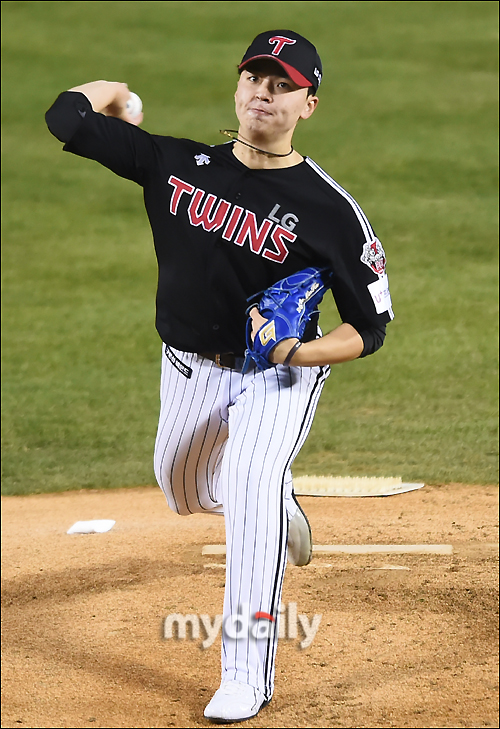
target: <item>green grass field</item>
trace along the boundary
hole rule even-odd
[[[99,78],[124,81],[144,99],[146,130],[222,144],[219,128],[234,127],[233,95],[238,61],[254,35],[267,28],[293,28],[314,40],[322,57],[325,72],[317,114],[298,129],[294,146],[324,167],[363,206],[386,250],[395,314],[383,349],[373,357],[333,368],[309,440],[295,463],[295,474],[400,476],[409,481],[498,483],[497,338],[497,102],[498,4],[494,2],[309,2],[2,2],[3,240],[3,494],[153,484],[152,455],[158,410],[160,342],[154,328],[155,258],[140,189],[92,163],[64,153],[45,127],[44,114],[61,90]],[[337,317],[329,300],[322,306],[322,328],[332,328]]]

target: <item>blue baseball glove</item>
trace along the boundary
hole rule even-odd
[[[247,310],[247,315],[253,307],[257,306],[260,314],[268,320],[257,332],[252,342],[252,320],[250,316],[247,322],[246,337],[247,346],[242,373],[247,372],[253,363],[260,371],[275,366],[269,359],[269,355],[276,345],[284,339],[295,338],[301,340],[307,325],[313,314],[317,313],[317,307],[331,283],[332,272],[325,268],[309,267],[279,281],[264,291],[252,297],[251,300],[261,296],[260,300],[252,304]]]

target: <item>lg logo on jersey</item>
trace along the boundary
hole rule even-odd
[[[269,213],[268,218],[274,222],[279,223],[287,230],[293,231],[296,225],[299,221],[298,217],[292,213],[285,213],[279,220],[276,216],[281,206],[277,203],[273,208],[271,212]]]
[[[259,225],[255,213],[231,203],[191,184],[171,175],[168,182],[173,188],[170,203],[170,212],[177,216],[183,194],[191,198],[186,211],[189,223],[196,228],[200,226],[207,232],[215,232],[223,228],[222,238],[242,247],[247,241],[252,252],[274,262],[282,264],[288,255],[289,251],[287,244],[293,243],[297,237],[293,230],[298,221],[297,217],[291,213],[286,213],[281,218],[275,217],[281,207],[276,204],[268,217]]]

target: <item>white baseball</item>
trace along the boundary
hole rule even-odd
[[[126,107],[128,112],[132,118],[136,117],[141,113],[142,109],[142,101],[140,97],[134,92],[130,92],[130,96],[127,102]]]

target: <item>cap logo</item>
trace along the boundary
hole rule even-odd
[[[272,55],[277,56],[279,55],[284,46],[288,45],[292,45],[296,43],[296,40],[291,39],[283,36],[275,36],[269,39],[269,44],[276,44],[274,49],[272,51]]]

